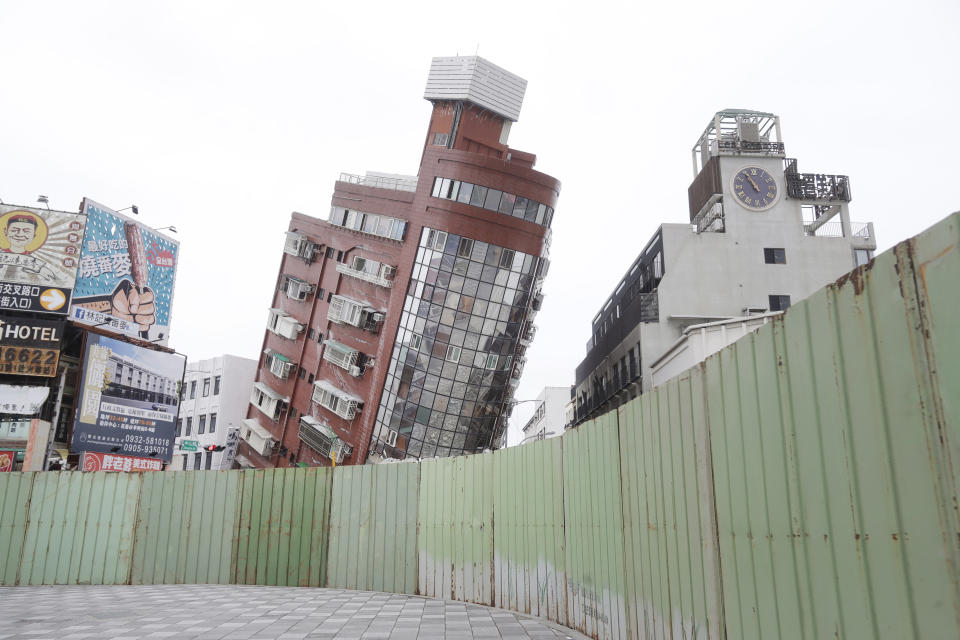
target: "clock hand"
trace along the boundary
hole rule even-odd
[[[760,190],[760,189],[756,182],[752,179],[752,177],[746,174],[744,174],[745,176],[754,188],[759,194]]]

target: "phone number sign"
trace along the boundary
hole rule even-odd
[[[0,346],[0,373],[33,376],[52,377],[56,375],[59,356],[59,349],[47,349],[18,346]]]
[[[52,377],[56,375],[62,337],[65,325],[64,320],[43,320],[10,317],[6,314],[0,314],[0,374]]]

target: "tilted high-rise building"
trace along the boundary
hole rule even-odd
[[[263,344],[263,354],[244,426],[238,460],[255,467],[355,463],[388,458],[447,456],[479,451],[497,445],[512,407],[511,402],[535,328],[532,320],[541,303],[540,287],[547,268],[550,227],[560,187],[558,180],[534,170],[535,156],[507,146],[511,126],[518,118],[527,82],[477,56],[433,59],[424,96],[433,106],[417,176],[371,173],[361,176],[342,174],[336,183],[328,221],[293,213]]]

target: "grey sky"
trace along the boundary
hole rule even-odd
[[[798,158],[800,171],[848,174],[853,188],[852,220],[874,222],[881,251],[958,209],[956,134],[949,133],[958,112],[960,2],[921,0],[909,3],[851,2],[475,3],[29,2],[1,1],[0,197],[7,203],[34,204],[37,194],[49,195],[51,207],[74,211],[84,195],[117,209],[136,202],[142,222],[157,227],[176,224],[181,251],[170,344],[194,360],[226,353],[257,357],[291,210],[326,218],[334,180],[341,171],[413,173],[418,164],[430,107],[421,97],[432,56],[476,53],[528,80],[526,99],[509,144],[538,155],[537,168],[562,180],[540,327],[516,397],[533,399],[544,385],[570,385],[588,337],[590,319],[659,223],[687,221],[686,190],[692,176],[690,149],[715,110],[743,107],[780,114],[788,156]],[[513,422],[523,422],[533,405],[520,405]]]

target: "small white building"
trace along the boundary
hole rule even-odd
[[[177,424],[174,456],[167,470],[204,470],[230,468],[233,461],[231,453],[235,454],[235,435],[233,453],[228,445],[228,437],[231,431],[238,433],[245,415],[258,364],[256,360],[230,355],[224,355],[215,358],[188,363],[181,392],[181,401]],[[216,452],[207,450],[209,446],[224,447]]]
[[[523,444],[562,435],[566,421],[565,408],[570,401],[570,387],[545,387],[536,398],[534,412],[521,429],[520,440],[515,444]]]

